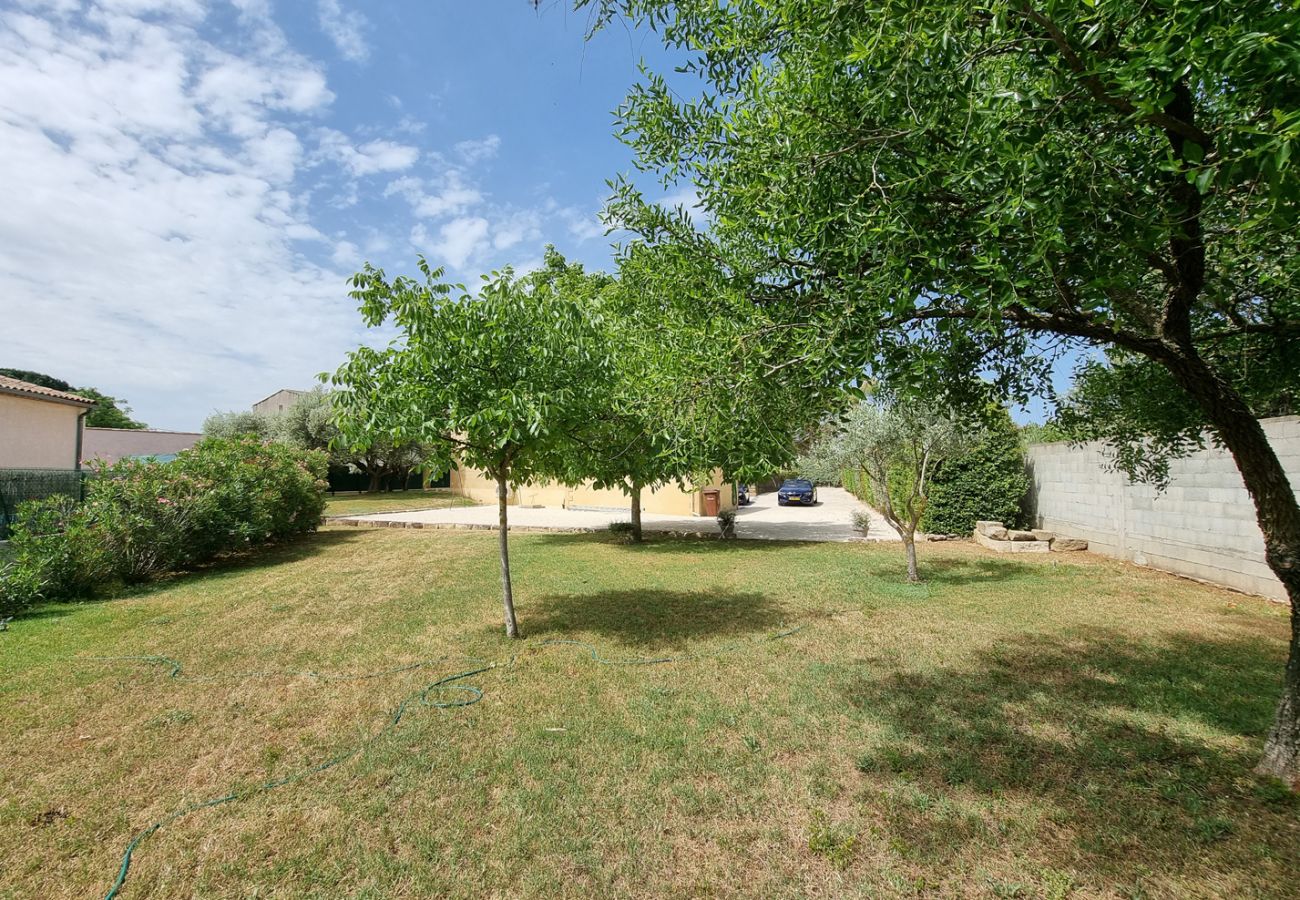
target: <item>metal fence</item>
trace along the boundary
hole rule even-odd
[[[0,469],[0,541],[8,537],[10,523],[16,518],[17,508],[22,502],[58,495],[66,495],[79,501],[84,500],[86,472],[81,470],[59,469]]]

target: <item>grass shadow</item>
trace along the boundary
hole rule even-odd
[[[922,552],[919,558],[919,573],[923,582],[947,586],[958,586],[995,581],[1007,581],[1033,575],[1037,567],[1022,562],[977,556],[947,557],[935,557]]]
[[[1246,637],[1211,639],[1178,636],[1158,642],[1136,642],[1117,632],[1095,629],[1069,638],[1023,637],[986,654],[977,667],[850,677],[838,686],[846,704],[884,726],[882,739],[859,757],[857,768],[885,790],[890,830],[906,855],[928,864],[947,858],[966,841],[989,842],[989,824],[977,814],[953,815],[953,800],[961,797],[979,804],[1027,802],[1041,810],[1047,821],[1035,851],[1055,858],[1062,868],[1085,871],[1114,887],[1140,892],[1155,859],[1159,869],[1222,872],[1237,867],[1244,880],[1253,866],[1274,866],[1280,876],[1294,877],[1300,857],[1299,802],[1288,791],[1250,776],[1277,698],[1282,662],[1280,645]]]
[[[585,631],[593,632],[623,645],[649,649],[679,648],[691,641],[703,638],[729,637],[777,630],[785,621],[785,610],[770,597],[752,592],[638,590],[634,591],[607,591],[579,594],[554,594],[530,600],[524,612],[530,635],[561,636]]]
[[[565,546],[587,543],[601,543],[620,546],[630,553],[660,554],[673,553],[696,555],[749,554],[772,552],[780,548],[822,546],[826,542],[816,541],[753,539],[724,540],[714,535],[698,536],[679,535],[645,529],[643,542],[635,543],[602,532],[592,533],[541,532],[528,535],[542,543]]]

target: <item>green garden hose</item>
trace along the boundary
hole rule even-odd
[[[183,806],[134,835],[125,848],[117,874],[103,900],[115,900],[124,887],[135,851],[144,840],[171,823],[198,811],[244,799],[302,781],[356,757],[397,727],[412,706],[446,709],[469,706],[479,702],[485,696],[480,688],[455,683],[500,668],[512,667],[518,659],[518,653],[502,663],[468,657],[444,656],[403,666],[361,674],[321,673],[310,671],[251,671],[209,676],[184,676],[182,663],[172,658],[158,655],[74,657],[77,661],[134,662],[169,667],[168,678],[200,681],[284,677],[309,677],[324,680],[366,680],[427,668],[454,659],[473,661],[475,667],[436,679],[403,699],[380,729],[357,745],[306,769],[247,789]],[[632,657],[617,659],[605,658],[595,645],[575,640],[552,639],[541,642],[540,646],[572,646],[585,649],[594,662],[604,665],[655,665],[718,656],[739,648],[739,643],[727,645],[714,653],[656,657]],[[799,626],[767,636],[763,640],[774,640],[792,635],[805,626]]]

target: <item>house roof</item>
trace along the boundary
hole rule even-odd
[[[282,393],[286,393],[296,395],[302,395],[308,392],[307,391],[286,388],[282,388],[265,397],[253,404],[254,407]]]
[[[94,401],[78,395],[52,389],[6,376],[0,375],[0,392],[40,400],[83,406],[88,408],[96,405]]]

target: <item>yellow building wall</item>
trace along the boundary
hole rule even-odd
[[[77,467],[77,421],[84,408],[68,404],[0,394],[0,468],[39,468],[72,469]]]
[[[630,498],[621,491],[614,489],[601,490],[590,486],[569,487],[555,482],[537,483],[512,487],[508,501],[512,505],[553,507],[557,508],[590,507],[625,508],[630,507]],[[703,516],[703,495],[700,489],[684,491],[675,485],[666,485],[655,490],[642,492],[642,511],[649,513],[680,516]],[[450,473],[450,491],[483,504],[496,503],[496,480],[480,471],[461,466]],[[720,493],[720,510],[735,508],[733,485],[723,482],[719,470],[704,488],[717,488]]]

